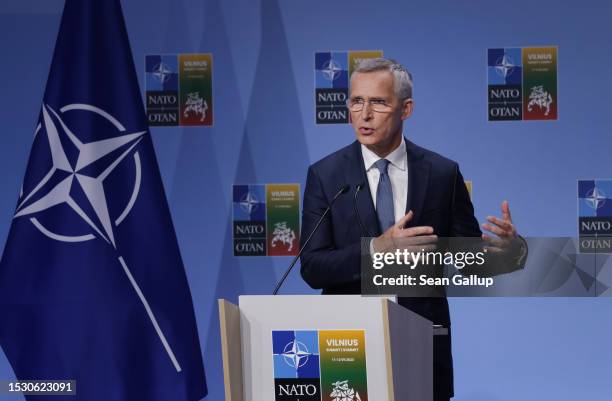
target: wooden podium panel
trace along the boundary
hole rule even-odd
[[[225,396],[226,401],[244,401],[242,370],[242,360],[240,320],[240,311],[237,306],[223,299],[218,300],[220,324],[223,365]]]

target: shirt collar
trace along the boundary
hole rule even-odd
[[[406,145],[404,139],[402,135],[401,144],[395,149],[385,158],[393,165],[403,171],[406,169],[407,158],[406,157]],[[365,168],[367,172],[372,168],[374,163],[381,159],[381,158],[361,143],[361,150]]]

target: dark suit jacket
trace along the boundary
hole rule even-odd
[[[353,194],[358,184],[365,185],[358,198],[357,207],[366,228],[376,237],[381,233],[370,192],[359,141],[354,143],[320,160],[309,168],[303,201],[302,240],[309,234],[335,194],[345,184],[351,185],[349,193],[340,196],[331,209],[330,213],[301,255],[301,275],[312,288],[323,290],[323,294],[360,294],[360,238],[367,235],[361,231],[353,205]],[[408,226],[432,226],[439,237],[461,236],[466,237],[480,237],[481,233],[467,189],[457,163],[405,140],[408,165],[408,193],[406,211],[413,210],[414,216]],[[434,343],[434,393],[436,399],[447,398],[453,395],[452,370],[452,360],[449,336],[436,336]],[[451,329],[447,298],[399,298],[398,303],[436,323]]]

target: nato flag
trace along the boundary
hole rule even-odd
[[[193,304],[163,188],[143,107],[119,0],[67,0],[65,6],[50,72],[24,180],[0,266],[0,343],[19,380],[76,380],[76,400],[182,401],[202,399],[207,392]],[[31,400],[57,400],[57,396],[36,395]]]

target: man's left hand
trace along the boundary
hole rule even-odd
[[[490,223],[484,223],[481,225],[483,229],[490,233],[495,234],[495,236],[484,234],[482,236],[483,240],[492,245],[487,248],[491,251],[505,251],[516,246],[516,242],[518,235],[516,228],[513,224],[508,201],[503,201],[501,207],[502,217],[501,219],[494,216],[488,216],[486,220]]]

